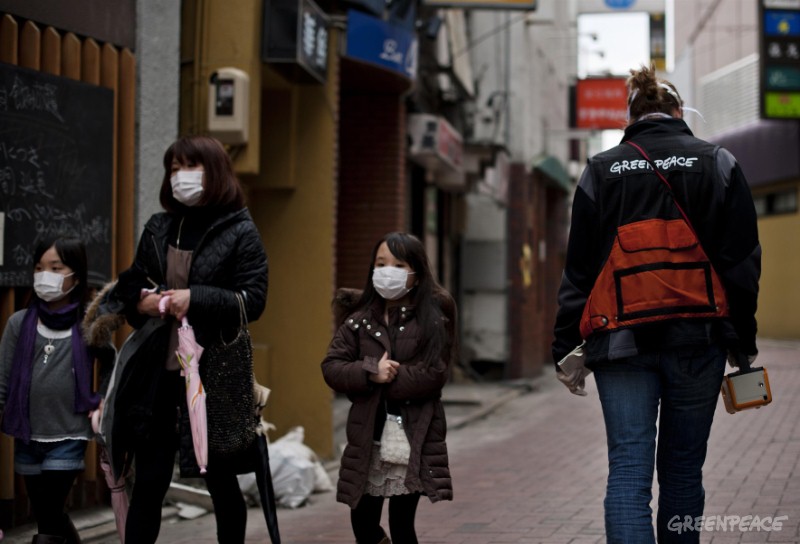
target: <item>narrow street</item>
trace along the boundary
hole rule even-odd
[[[608,476],[607,436],[594,376],[587,378],[587,397],[573,395],[559,383],[549,359],[553,338],[591,292],[589,336],[646,324],[645,343],[670,319],[692,319],[716,330],[722,320],[733,322],[743,351],[752,353],[752,318],[758,319],[758,365],[768,368],[774,401],[764,408],[730,415],[719,398],[704,468],[705,510],[702,519],[675,519],[673,530],[702,525],[701,544],[800,543],[800,318],[800,256],[791,249],[800,226],[800,0],[0,0],[0,428],[0,544],[31,544],[61,530],[62,503],[84,544],[119,543],[115,514],[124,519],[136,469],[121,483],[107,482],[100,462],[103,445],[117,465],[139,451],[139,497],[155,489],[150,518],[132,517],[142,532],[161,520],[158,544],[217,543],[213,502],[199,473],[184,479],[170,457],[174,437],[204,466],[210,444],[212,481],[221,430],[249,435],[252,409],[250,376],[273,391],[262,415],[270,426],[274,479],[301,503],[309,486],[308,467],[320,456],[335,488],[352,383],[371,383],[357,372],[323,376],[321,362],[359,360],[367,370],[382,353],[403,364],[456,353],[461,367],[442,391],[454,500],[433,504],[422,496],[414,523],[420,544],[605,544],[604,499]],[[349,507],[336,501],[336,490],[313,494],[302,507],[277,511],[283,544],[354,544]],[[248,492],[246,544],[270,544],[263,511]],[[178,354],[203,368],[203,389],[174,390]],[[420,398],[442,382],[400,377],[402,397]],[[276,440],[302,431],[305,449],[280,456]],[[192,406],[194,432],[171,422]],[[333,336],[352,311],[360,315],[346,336]],[[441,445],[441,424],[426,437],[430,451]],[[190,329],[201,350],[174,342]],[[232,472],[255,468],[231,455]],[[243,512],[229,514],[241,537]],[[694,337],[665,324],[663,335]],[[656,518],[659,487],[654,483],[651,507]],[[160,501],[171,465],[174,479]],[[239,487],[257,487],[249,474]]]
[[[607,471],[604,426],[593,378],[587,382],[588,397],[571,396],[548,371],[533,391],[507,401],[489,415],[450,432],[448,439],[456,500],[434,504],[422,499],[416,523],[421,544],[588,544],[604,542],[603,501]],[[702,543],[721,544],[775,542],[800,543],[800,396],[800,342],[763,341],[759,344],[761,351],[757,363],[768,368],[774,400],[768,407],[729,415],[719,401],[705,469],[706,515],[718,527],[701,535]],[[333,492],[313,495],[307,507],[278,510],[283,544],[353,543],[347,506],[337,503]],[[216,543],[214,517],[210,514],[188,521],[172,516],[163,521],[159,543]],[[249,509],[247,542],[268,542],[264,520],[259,508]],[[111,544],[118,541],[111,524],[102,535],[83,534],[87,543]],[[26,544],[31,540],[28,534],[8,534],[3,544]]]
[[[593,379],[588,382],[589,397],[572,396],[553,378],[538,381],[539,388],[500,407],[488,417],[450,433],[449,442],[455,494],[454,502],[432,504],[421,501],[417,521],[419,541],[428,544],[498,544],[502,543],[585,544],[604,542],[603,499],[607,472],[604,427]],[[721,518],[729,527],[704,533],[701,542],[717,544],[768,542],[800,542],[800,396],[800,342],[761,341],[758,364],[768,367],[774,400],[770,407],[729,415],[719,403],[705,470],[706,516],[772,517],[786,516],[779,531],[756,530],[772,524],[746,522],[749,530],[743,532],[735,518]],[[278,510],[284,544],[352,543],[347,506],[336,503],[333,492],[313,496],[312,504],[296,510]],[[215,543],[213,515],[190,521],[164,522],[160,543]],[[247,542],[268,542],[259,509],[250,509]]]

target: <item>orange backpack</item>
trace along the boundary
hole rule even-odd
[[[665,320],[689,318],[719,318],[728,316],[728,306],[722,283],[702,247],[696,234],[683,210],[675,199],[670,185],[640,146],[628,141],[650,164],[656,174],[667,187],[681,215],[681,219],[648,219],[618,227],[617,234],[608,257],[587,300],[580,324],[581,335],[585,339],[594,332],[605,332]]]

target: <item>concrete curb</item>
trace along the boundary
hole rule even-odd
[[[450,419],[448,418],[447,430],[453,430],[463,428],[471,423],[486,417],[502,406],[518,397],[532,392],[538,389],[541,382],[546,376],[541,376],[533,379],[519,380],[504,382],[503,385],[509,388],[508,391],[488,401],[479,403],[476,409],[463,416]]]
[[[116,535],[117,530],[113,512],[110,507],[95,507],[89,509],[85,509],[72,513],[71,517],[76,528],[80,534],[82,542],[87,543],[100,541]],[[6,534],[1,544],[29,544],[37,531],[36,524],[28,524],[14,529]],[[178,508],[171,506],[165,506],[162,510],[162,521],[178,516]]]
[[[447,425],[448,430],[454,430],[462,428],[477,420],[484,418],[505,404],[527,392],[521,389],[510,389],[510,390],[486,403],[480,403],[478,408],[466,415],[449,421]]]

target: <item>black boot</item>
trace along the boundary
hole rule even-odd
[[[79,534],[70,517],[66,514],[64,514],[64,540],[65,544],[81,544],[81,540]]]
[[[61,536],[41,534],[33,535],[32,544],[65,544],[65,539]]]
[[[382,539],[377,543],[379,544],[392,544],[391,541],[382,528],[381,530],[383,534],[383,535]],[[359,540],[358,542],[357,540],[356,544],[360,544]]]

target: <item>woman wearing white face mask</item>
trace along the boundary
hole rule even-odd
[[[133,266],[122,274],[109,298],[124,305],[127,322],[136,329],[165,319],[164,334],[158,334],[131,357],[117,397],[112,432],[116,446],[112,461],[118,471],[133,458],[136,476],[126,526],[126,541],[139,544],[156,542],[160,528],[162,503],[171,481],[177,451],[182,477],[200,476],[193,449],[186,404],[185,383],[176,357],[177,329],[185,316],[191,324],[198,344],[206,348],[235,337],[240,322],[239,295],[243,301],[248,322],[259,318],[265,307],[267,288],[267,260],[261,238],[245,204],[243,191],[233,171],[232,161],[219,141],[202,135],[180,138],[166,150],[160,199],[164,212],[153,215],[143,229]],[[247,508],[235,475],[243,470],[239,462],[219,459],[210,454],[205,480],[213,502],[219,542],[244,543]],[[167,296],[169,302],[162,313],[159,303]]]
[[[34,296],[28,308],[11,315],[0,342],[0,411],[3,415],[1,430],[15,439],[15,471],[23,476],[39,532],[32,541],[39,544],[78,543],[80,539],[64,509],[66,498],[76,477],[84,468],[84,457],[88,441],[93,435],[88,414],[99,406],[100,398],[92,389],[94,359],[83,340],[79,326],[85,310],[87,286],[87,265],[86,252],[82,241],[67,239],[48,239],[39,244],[34,253]]]
[[[322,365],[323,376],[332,389],[349,397],[353,402],[347,421],[347,445],[342,457],[337,498],[351,507],[351,525],[358,544],[386,544],[390,541],[380,524],[383,502],[389,497],[389,527],[392,540],[398,544],[417,544],[414,521],[419,498],[424,494],[433,502],[453,499],[446,444],[446,423],[440,398],[442,389],[448,379],[450,365],[457,360],[456,313],[452,297],[435,281],[422,243],[412,235],[396,232],[387,235],[376,244],[365,289],[334,336]],[[401,457],[382,435],[400,422],[399,442],[407,444]]]

